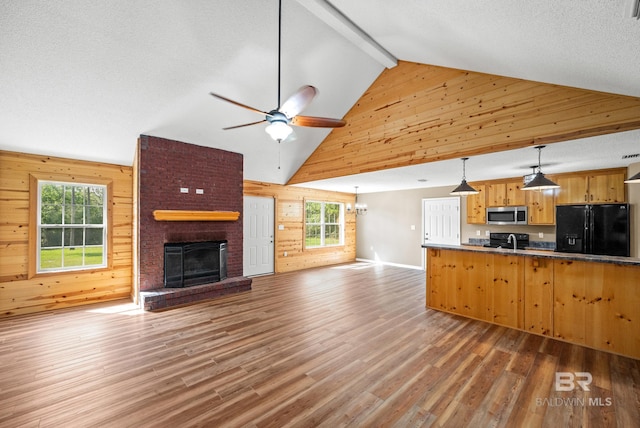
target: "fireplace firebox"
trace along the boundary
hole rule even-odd
[[[227,278],[227,241],[207,241],[205,242],[166,243],[164,247],[164,287],[169,288],[179,288],[220,281]]]

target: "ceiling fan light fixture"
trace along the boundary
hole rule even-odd
[[[541,170],[541,150],[546,146],[542,145],[542,146],[533,147],[538,150],[538,171],[533,179],[522,188],[522,190],[539,190],[539,191],[559,188],[560,186],[552,181],[545,177]]]
[[[625,183],[632,183],[636,184],[636,183],[640,184],[640,172],[638,172],[638,173],[629,178],[630,179],[625,180]]]
[[[278,121],[272,121],[264,130],[270,135],[273,140],[277,141],[281,141],[286,139],[292,132],[292,128],[284,121]]]
[[[465,166],[467,158],[466,157],[461,159],[463,162],[463,174],[461,184],[454,189],[450,194],[453,195],[466,196],[480,193],[466,182],[466,170]]]

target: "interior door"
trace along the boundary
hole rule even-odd
[[[244,233],[243,276],[251,276],[274,273],[274,198],[264,197],[244,196],[244,214],[243,231]]]
[[[423,239],[424,243],[428,243],[458,245],[460,244],[460,199],[457,197],[441,198],[423,199]]]

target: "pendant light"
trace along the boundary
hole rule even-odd
[[[465,163],[469,158],[465,157],[460,159],[463,161],[463,172],[462,181],[460,185],[453,190],[450,194],[453,195],[465,196],[469,195],[478,194],[479,192],[468,184],[466,180],[466,172]]]
[[[636,184],[636,183],[640,184],[640,172],[638,172],[638,173],[631,177],[627,180],[623,181],[626,183],[631,183]]]
[[[363,204],[358,202],[358,186],[355,186],[355,209],[356,215],[366,215],[368,209],[367,204]]]
[[[538,150],[538,165],[537,172],[534,178],[521,189],[524,190],[543,190],[559,188],[560,186],[555,183],[544,176],[541,170],[541,150],[546,146],[542,145],[533,147]]]

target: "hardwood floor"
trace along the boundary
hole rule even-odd
[[[595,426],[640,427],[640,361],[608,354],[424,308],[425,272],[414,270],[360,263],[254,278],[253,291],[156,313],[142,312],[126,302],[110,303],[0,320],[0,427],[119,427],[248,426],[252,427],[315,426],[453,426]],[[589,390],[555,391],[556,372],[589,372],[593,379]]]

